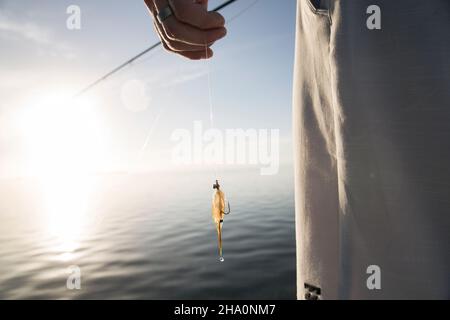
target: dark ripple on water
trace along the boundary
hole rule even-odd
[[[272,177],[264,177],[241,172],[225,172],[223,184],[232,204],[232,214],[226,217],[223,236],[225,263],[218,262],[216,233],[210,215],[211,177],[200,174],[191,174],[175,178],[151,176],[110,176],[102,179],[90,204],[91,224],[86,225],[75,246],[69,249],[59,248],[59,239],[46,234],[40,217],[38,193],[22,181],[3,182],[0,191],[7,195],[0,200],[0,216],[4,222],[0,228],[0,298],[7,299],[23,298],[50,299],[295,299],[295,241],[293,193],[290,172]],[[81,267],[82,289],[73,291],[66,289],[67,269],[71,264]],[[22,202],[31,199],[28,209]]]

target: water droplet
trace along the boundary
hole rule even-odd
[[[223,256],[220,256],[219,260],[220,262],[224,262],[224,260]]]

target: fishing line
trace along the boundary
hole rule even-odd
[[[211,80],[211,68],[209,59],[206,59],[206,63],[207,83],[208,97],[209,107],[209,111],[210,129],[213,130],[214,128],[214,112],[212,95]],[[215,159],[210,159],[213,160],[213,175],[214,173],[213,180],[218,179],[217,164],[214,160]],[[208,47],[205,43],[205,49],[206,57],[208,54]]]
[[[210,59],[206,59],[207,80],[208,96],[209,97],[210,129],[215,129],[214,122],[214,111],[212,95],[211,72],[211,64]],[[260,0],[255,0],[247,6],[237,14],[228,20],[228,24],[229,24],[255,6]],[[218,163],[214,161],[213,167],[214,175],[214,179],[218,179]],[[208,56],[208,47],[205,43],[205,52],[207,58]],[[218,155],[213,155],[216,156]]]

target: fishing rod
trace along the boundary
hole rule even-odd
[[[106,80],[126,67],[131,64],[135,61],[162,45],[162,41],[159,41],[128,60],[115,68],[97,80],[87,86],[74,95],[74,98],[80,97],[102,82]],[[214,8],[212,11],[216,12],[220,11],[238,0],[228,0]]]

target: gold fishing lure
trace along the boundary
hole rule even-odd
[[[216,226],[218,237],[219,259],[222,263],[224,260],[222,250],[222,228],[223,224],[224,216],[231,212],[229,203],[227,202],[228,209],[226,212],[225,201],[225,196],[224,191],[220,190],[220,186],[217,179],[216,182],[213,186],[213,190],[214,190],[213,194],[212,203],[212,214],[213,220]]]

